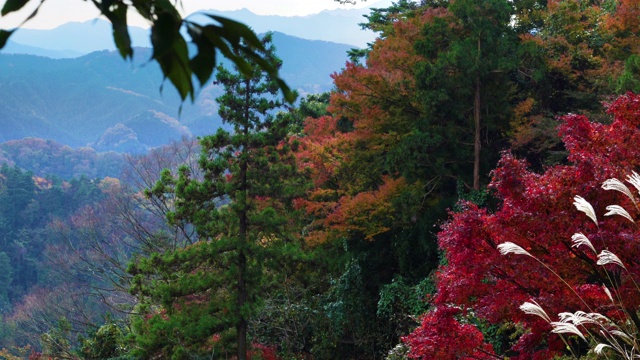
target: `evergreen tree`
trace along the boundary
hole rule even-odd
[[[199,234],[199,243],[163,254],[155,254],[132,265],[130,271],[136,275],[132,292],[142,300],[142,310],[150,315],[137,322],[137,339],[146,356],[157,354],[179,358],[206,351],[210,354],[236,347],[238,359],[246,359],[248,347],[247,334],[248,322],[260,305],[260,293],[267,281],[267,277],[279,273],[273,264],[281,264],[281,257],[298,247],[290,229],[293,220],[292,199],[303,190],[287,137],[289,131],[288,116],[273,117],[273,111],[283,106],[283,101],[277,97],[278,87],[274,79],[255,65],[248,76],[219,67],[216,76],[216,84],[223,86],[225,93],[218,98],[220,116],[234,131],[219,129],[217,133],[201,139],[202,151],[199,165],[203,174],[202,178],[194,178],[186,167],[180,169],[177,179],[165,170],[162,178],[148,194],[157,197],[174,196],[176,210],[167,216],[170,223],[192,223]],[[262,40],[266,50],[263,56],[276,64],[280,64],[268,33]]]
[[[13,268],[12,269],[11,261],[8,255],[4,252],[0,252],[0,313],[8,310],[9,301],[8,294],[9,286],[11,285]]]
[[[509,76],[516,64],[515,56],[518,40],[510,24],[514,11],[508,1],[502,0],[481,1],[477,0],[462,0],[449,3],[445,9],[438,4],[425,10],[436,14],[422,29],[422,39],[416,43],[416,51],[426,59],[418,65],[417,82],[425,113],[418,123],[415,136],[406,142],[415,149],[417,143],[428,148],[419,149],[421,166],[427,169],[426,176],[436,174],[444,179],[453,178],[466,183],[476,191],[481,189],[481,180],[486,181],[486,175],[497,159],[498,149],[506,144],[504,135],[509,125],[508,121],[511,110],[509,100],[512,84]],[[454,180],[451,187],[454,192],[456,182]],[[488,151],[481,152],[481,147],[486,147]]]

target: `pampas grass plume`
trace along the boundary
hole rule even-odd
[[[532,255],[521,247],[511,242],[504,242],[506,243],[498,244],[497,248],[501,254],[501,255],[505,255],[511,253],[533,257]]]
[[[580,211],[584,213],[590,218],[591,218],[596,225],[598,225],[597,218],[594,210],[591,204],[583,198],[580,196],[575,196],[574,199],[574,206]]]

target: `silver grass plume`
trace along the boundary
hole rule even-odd
[[[582,311],[578,311],[574,313],[564,312],[557,315],[560,317],[560,322],[571,323],[577,326],[585,324],[592,324],[596,322],[590,315]]]
[[[575,233],[572,237],[572,243],[573,243],[572,247],[578,247],[581,245],[585,245],[589,247],[594,253],[594,254],[598,254],[594,247],[592,243],[590,241],[584,234],[580,233]]]
[[[575,196],[574,199],[574,205],[577,209],[578,210],[585,213],[588,217],[592,219],[595,224],[598,225],[597,218],[594,210],[591,204],[583,198],[580,196]]]
[[[610,212],[605,213],[604,216],[608,216],[617,215],[622,216],[626,218],[632,222],[635,222],[628,212],[625,209],[618,205],[610,205],[605,208]]]
[[[576,325],[570,323],[562,322],[551,322],[552,330],[553,333],[562,334],[573,334],[581,337],[585,342],[586,340],[585,336],[580,332]]]
[[[606,190],[615,190],[620,192],[624,194],[637,206],[636,200],[635,199],[633,195],[627,186],[617,179],[615,178],[614,178],[606,180],[602,185],[602,188]]]
[[[626,268],[620,259],[613,253],[607,250],[603,250],[597,257],[598,258],[597,265],[601,265],[614,264],[618,265],[623,268],[626,269]]]
[[[497,247],[501,255],[505,255],[511,253],[533,257],[532,255],[521,247],[511,242],[504,242],[506,243],[499,244]]]
[[[526,302],[521,305],[520,308],[525,314],[534,315],[538,316],[545,320],[547,323],[551,323],[551,319],[541,306],[534,301],[532,299],[532,302]]]
[[[625,332],[619,330],[615,330],[615,329],[609,331],[611,335],[614,335],[625,340],[626,342],[632,341],[632,337],[625,333]]]
[[[572,323],[577,326],[587,324],[595,324],[606,323],[610,322],[610,319],[603,315],[595,312],[589,313],[582,311],[576,311],[575,313],[565,312],[558,314],[560,318],[560,322]]]
[[[602,355],[603,352],[605,348],[611,348],[611,346],[610,345],[599,343],[601,344],[595,345],[597,346],[593,349],[594,353],[599,354],[597,355]]]
[[[627,177],[627,182],[628,182],[634,186],[639,193],[640,193],[640,175],[639,175],[634,171],[632,171],[632,175],[628,176]]]
[[[602,285],[605,292],[608,297],[612,303],[614,302],[611,291],[608,289],[606,285]]]

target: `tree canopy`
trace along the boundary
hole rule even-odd
[[[571,164],[550,167],[541,175],[528,170],[526,162],[508,153],[504,154],[490,185],[502,205],[495,211],[466,202],[462,212],[454,213],[438,236],[440,248],[446,252],[446,262],[438,271],[438,289],[433,308],[422,320],[421,326],[404,339],[414,357],[451,359],[468,358],[495,358],[494,351],[509,352],[511,359],[545,359],[566,354],[567,347],[557,335],[551,334],[549,324],[520,310],[519,305],[526,301],[533,301],[554,314],[566,311],[596,311],[616,319],[619,308],[612,306],[602,286],[609,287],[621,297],[621,311],[630,313],[630,321],[640,324],[635,311],[640,303],[640,296],[635,283],[638,272],[638,226],[621,217],[589,219],[578,212],[574,205],[576,194],[592,202],[596,214],[604,214],[609,204],[619,204],[628,209],[634,208],[632,201],[619,193],[602,189],[601,184],[611,177],[625,179],[640,165],[637,144],[640,138],[638,127],[638,95],[627,94],[607,106],[613,121],[609,124],[598,124],[581,115],[564,116],[560,132],[569,151]],[[618,255],[629,271],[624,275],[614,268],[599,266],[599,258],[585,246],[575,246],[572,238],[577,232],[590,239],[597,248],[601,246]],[[498,249],[505,242],[513,242],[528,252],[529,256],[501,255]],[[502,328],[503,337],[484,337],[480,332],[483,322]],[[452,328],[463,328],[475,340],[451,339]],[[578,342],[574,342],[572,351],[581,352]],[[447,357],[435,356],[442,353],[451,354]],[[451,322],[444,332],[444,322]],[[502,349],[493,349],[500,342]]]
[[[119,237],[118,222],[144,220],[146,209],[164,221],[141,234],[139,253],[123,276],[137,307],[129,326],[96,325],[81,349],[88,358],[103,353],[148,357],[248,357],[259,351],[263,358],[423,359],[541,359],[593,356],[581,335],[557,336],[558,325],[519,309],[521,303],[537,304],[554,315],[562,311],[600,313],[612,321],[599,323],[611,331],[617,322],[634,340],[620,349],[640,348],[639,283],[637,197],[600,187],[610,177],[633,179],[640,189],[640,146],[640,96],[615,94],[636,88],[639,2],[607,0],[429,0],[401,1],[386,9],[375,9],[364,26],[381,36],[333,77],[335,88],[331,93],[307,96],[293,109],[284,109],[276,81],[248,57],[250,73],[217,68],[216,82],[224,92],[216,101],[227,128],[202,138],[199,164],[161,171],[166,158],[182,154],[192,160],[191,152],[172,149],[155,153],[154,161],[138,161],[137,178],[146,194],[117,191],[115,179],[99,182],[98,193],[87,179],[76,180],[49,193],[47,184],[30,173],[4,166],[0,171],[0,229],[21,229],[33,219],[42,193],[55,200],[66,194],[79,206],[88,198],[129,197],[140,205],[126,215],[95,211],[96,206],[77,208],[67,232],[77,255],[93,243],[76,239],[74,232]],[[0,247],[0,303],[20,298],[10,284],[21,276],[30,287],[40,280],[22,270],[32,267],[24,249],[38,246],[40,233],[10,230],[0,239],[13,247]],[[56,321],[58,326],[44,330],[46,354],[76,356],[67,321]],[[64,297],[63,286],[56,292],[32,288],[17,309],[25,324],[29,309],[39,309]],[[267,37],[256,53],[270,64],[279,64]],[[576,194],[589,200],[597,216],[586,217],[576,209]],[[517,246],[518,253],[503,253],[505,246]],[[117,221],[108,226],[99,220],[112,217]],[[101,346],[110,341],[128,349]],[[63,217],[65,209],[52,208]]]
[[[166,169],[161,179],[147,195],[161,199],[169,196],[175,199],[175,211],[166,214],[169,223],[189,223],[194,225],[200,240],[192,245],[141,259],[129,268],[135,276],[132,292],[139,298],[148,317],[136,323],[137,341],[144,357],[160,355],[186,359],[186,354],[203,352],[209,346],[228,352],[235,347],[238,359],[246,359],[249,346],[247,334],[249,321],[259,308],[261,291],[271,270],[266,264],[280,262],[296,246],[295,235],[287,230],[293,220],[288,218],[292,210],[291,198],[303,188],[288,141],[289,117],[274,117],[273,111],[285,105],[277,96],[277,84],[269,74],[257,67],[253,67],[250,76],[243,75],[236,66],[234,72],[219,66],[215,80],[224,87],[225,93],[217,99],[220,114],[224,121],[233,127],[233,132],[219,129],[217,133],[201,139],[202,151],[199,163],[202,179],[193,178],[190,170],[182,166],[176,179]],[[265,58],[276,65],[280,62],[271,43],[271,35],[267,34],[262,40]]]

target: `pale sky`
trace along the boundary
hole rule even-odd
[[[246,8],[257,14],[262,15],[299,16],[318,13],[324,10],[342,8],[360,8],[369,5],[361,0],[354,5],[342,5],[333,0],[182,0],[183,15],[187,15],[197,11],[210,9],[221,10],[235,10]],[[82,22],[93,19],[100,13],[90,1],[76,0],[45,0],[36,17],[27,22],[23,27],[35,29],[51,29],[68,22]],[[40,0],[30,0],[26,10],[16,14],[0,17],[0,29],[9,29],[18,25],[25,19]],[[143,19],[130,15],[129,24],[146,28],[150,26]],[[4,4],[6,0],[0,0],[0,9]],[[371,0],[370,3],[376,2]]]

